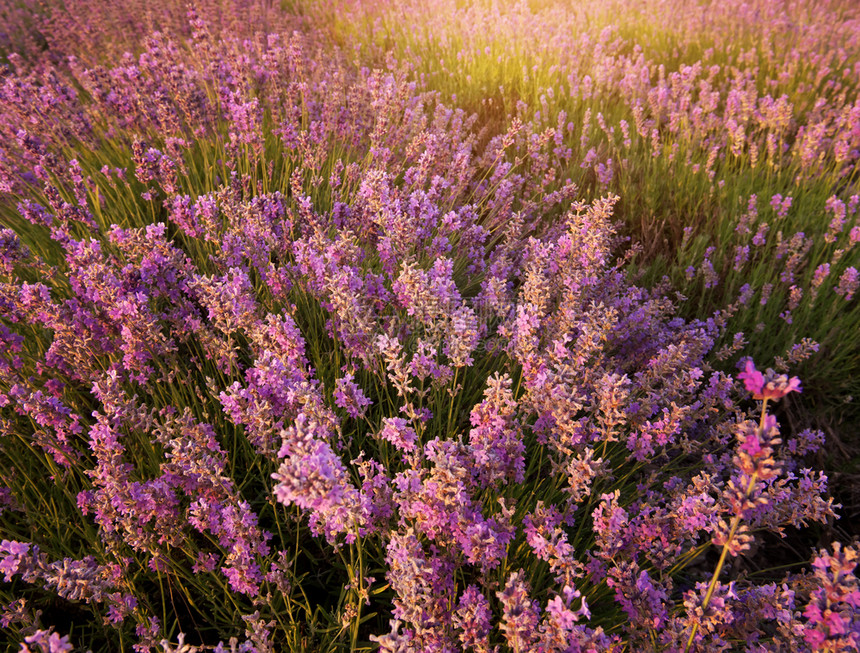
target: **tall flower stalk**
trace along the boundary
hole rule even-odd
[[[746,513],[769,501],[762,494],[758,481],[768,481],[779,475],[781,469],[773,457],[775,447],[782,442],[778,437],[779,431],[775,418],[767,413],[768,400],[777,401],[791,392],[801,392],[800,381],[796,376],[789,379],[786,375],[778,375],[770,368],[764,374],[755,369],[752,359],[744,362],[744,370],[738,377],[755,400],[761,400],[759,427],[750,428],[749,423],[741,424],[737,433],[739,444],[734,462],[740,473],[740,487],[732,487],[734,495],[731,499],[734,515],[728,529],[722,521],[712,542],[718,546],[722,545],[720,555],[701,605],[702,613],[707,610],[719,582],[720,573],[729,554],[736,556],[748,549],[751,538],[747,533],[738,533]],[[694,622],[684,650],[689,651],[693,645],[699,626],[699,622]]]

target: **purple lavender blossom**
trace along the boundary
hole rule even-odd
[[[505,635],[506,641],[511,648],[521,651],[530,650],[538,636],[537,630],[540,610],[536,602],[529,598],[530,589],[521,577],[525,574],[521,570],[512,573],[507,580],[504,589],[496,593],[502,604],[503,616],[501,628]]]
[[[68,635],[61,636],[51,628],[47,630],[38,630],[31,635],[26,636],[19,650],[20,653],[66,653],[72,651],[73,647],[71,643]]]
[[[852,267],[848,267],[840,277],[838,286],[835,288],[835,292],[843,297],[846,301],[850,301],[860,286],[860,274],[856,268]]]
[[[860,648],[860,619],[857,612],[860,607],[860,589],[857,577],[854,571],[857,565],[857,552],[855,547],[843,547],[837,541],[833,545],[833,555],[821,550],[813,562],[814,574],[818,585],[812,593],[803,613],[807,620],[804,630],[803,637],[813,650],[831,651],[846,650],[855,650]]]
[[[337,380],[334,395],[336,405],[344,409],[353,419],[363,417],[366,412],[368,407],[373,403],[363,392],[354,381],[354,375],[350,373]]]

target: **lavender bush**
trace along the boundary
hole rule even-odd
[[[397,54],[397,39],[385,46],[341,39],[366,6],[344,4],[339,23],[314,3],[130,4],[121,8],[72,0],[38,10],[22,2],[8,11],[7,69],[0,88],[0,537],[0,620],[10,644],[22,651],[713,651],[844,651],[860,647],[856,545],[823,542],[808,564],[776,568],[762,551],[783,535],[839,518],[824,475],[804,461],[825,443],[822,431],[789,427],[775,410],[802,385],[789,371],[821,349],[811,340],[788,341],[774,372],[759,355],[754,363],[736,326],[749,311],[752,290],[690,309],[657,255],[630,225],[632,186],[615,186],[612,162],[586,148],[590,132],[553,114],[558,129],[544,128],[545,103],[524,93],[519,106],[474,111]],[[853,301],[858,275],[835,258],[809,271],[815,289],[837,275],[829,305]],[[857,205],[830,199],[832,241],[850,263]],[[802,236],[774,244],[799,275],[811,250]],[[648,151],[665,148],[659,119],[640,113]],[[853,134],[839,163],[845,184],[857,179]],[[695,153],[718,129],[676,139]],[[745,234],[767,235],[748,202]],[[813,185],[834,171],[810,168],[796,183]],[[773,196],[771,207],[785,219],[793,201]],[[744,354],[732,375],[723,363]]]
[[[308,3],[317,25],[382,63],[394,61],[436,91],[480,116],[480,125],[524,123],[515,147],[523,154],[534,140],[551,139],[544,161],[516,171],[539,179],[551,174],[559,185],[570,179],[589,194],[615,193],[621,198],[616,212],[644,251],[637,261],[647,286],[666,276],[690,300],[678,308],[688,319],[740,303],[717,347],[729,373],[742,354],[771,361],[810,338],[820,348],[799,369],[808,383],[803,409],[823,425],[834,425],[843,417],[852,425],[828,432],[833,439],[857,428],[860,390],[860,324],[852,303],[858,282],[858,137],[858,74],[860,62],[857,3],[834,1],[812,3],[763,0],[690,3],[683,0],[583,0],[573,8],[563,2],[484,2],[394,0],[387,2]]]

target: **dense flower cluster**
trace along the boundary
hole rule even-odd
[[[124,17],[77,1],[79,12],[55,11],[46,54],[28,42],[24,19],[9,39],[21,49],[0,81],[0,335],[0,621],[23,651],[68,651],[74,646],[163,652],[319,650],[449,651],[588,651],[849,650],[860,643],[855,546],[835,544],[812,559],[813,573],[755,574],[757,548],[772,535],[839,517],[825,477],[803,461],[824,442],[820,431],[789,432],[768,405],[801,387],[786,369],[817,352],[818,343],[802,340],[762,374],[748,357],[734,378],[717,365],[742,351],[746,341],[728,325],[753,294],[695,318],[685,318],[669,282],[646,284],[632,272],[640,247],[628,247],[618,220],[625,199],[610,192],[628,164],[590,140],[594,128],[627,144],[641,138],[655,160],[677,139],[709,146],[703,176],[713,183],[717,162],[756,149],[763,164],[797,165],[802,179],[819,178],[828,156],[847,169],[858,163],[856,115],[813,110],[805,127],[794,129],[787,99],[756,99],[754,80],[722,97],[701,65],[651,82],[643,51],[623,56],[610,31],[595,42],[605,78],[571,75],[569,83],[589,97],[601,86],[623,85],[635,99],[633,124],[585,111],[583,127],[559,116],[556,126],[523,101],[496,132],[428,86],[394,58],[364,68],[308,22],[262,3],[246,22],[242,3],[207,3],[179,11],[171,2],[145,37],[114,53],[106,36]],[[784,285],[792,287],[784,323],[802,306],[808,237],[777,232]],[[809,271],[812,288],[852,301],[858,273],[834,259]],[[847,256],[857,204],[834,198],[828,234]],[[707,247],[699,271],[707,290],[720,284],[715,248]],[[773,194],[770,219],[777,225],[793,212],[793,197]],[[742,271],[755,250],[739,244],[730,264]],[[563,176],[572,162],[594,178],[580,185]],[[77,45],[72,30],[89,21],[91,42]],[[750,199],[743,229],[752,234],[758,204]],[[61,633],[61,610],[74,612],[74,630]],[[725,103],[724,126],[704,107]],[[750,243],[763,245],[769,226],[762,221]],[[132,2],[126,22],[143,20],[144,10]]]

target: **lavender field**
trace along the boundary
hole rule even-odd
[[[857,651],[860,642],[860,5],[850,0],[580,0],[373,0],[0,0],[0,643],[18,652],[566,652]]]

